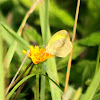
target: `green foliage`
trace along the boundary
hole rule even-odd
[[[23,45],[27,48],[29,48],[29,44],[22,38],[11,29],[6,25],[2,23],[0,23],[2,27],[3,26],[4,27],[6,31],[8,31],[9,34],[10,32],[11,37],[17,41],[17,42],[21,42],[19,43]],[[3,37],[7,36],[6,35],[2,33]]]
[[[2,45],[3,47],[3,42],[1,34],[0,35],[0,49],[1,47],[0,52],[0,56],[1,54],[0,59],[0,81],[1,79],[0,83],[1,87],[0,88],[1,92],[0,90],[0,98],[2,98],[4,100],[5,97],[4,92],[4,76],[3,63],[2,64],[3,58],[3,50]]]
[[[40,35],[35,29],[30,26],[26,26],[24,29],[24,33],[23,36],[25,39],[26,40],[29,42],[33,41],[34,42],[41,46],[42,44],[42,40]],[[34,45],[34,44],[33,43],[33,45]]]
[[[80,44],[88,46],[96,46],[100,45],[100,32],[93,32],[95,33],[90,33],[92,34],[83,39],[79,41]]]
[[[48,20],[49,16],[49,2],[51,1],[47,0],[45,1],[41,1],[40,4],[40,16],[41,28],[42,32],[43,44],[46,44],[50,38],[50,34],[49,23],[49,18]],[[52,98],[52,100],[60,100],[61,98],[60,92],[58,88],[55,84],[52,84],[54,83],[49,80],[51,92]],[[48,68],[52,73],[52,74],[56,79],[58,82],[57,68],[56,70],[55,58],[52,58],[48,60],[46,65]],[[48,72],[48,75],[51,79],[51,74],[50,76]],[[41,78],[43,78],[42,76]]]
[[[93,99],[94,100],[99,100],[100,98],[100,94],[96,94]]]
[[[71,67],[72,66],[69,80],[69,84],[67,93],[63,94],[59,89],[57,85],[59,82],[61,90],[62,89],[64,89],[65,82],[65,78],[68,61],[69,56],[62,58],[55,57],[48,60],[42,64],[39,64],[40,72],[44,75],[41,75],[40,79],[41,85],[39,85],[40,92],[40,96],[41,100],[61,100],[61,95],[64,100],[70,99],[73,100],[99,100],[100,98],[100,42],[100,0],[81,0],[80,11],[79,15],[77,31],[76,38],[73,50],[72,63]],[[6,73],[7,78],[7,85],[9,84],[8,79],[10,81],[16,72],[19,66],[22,62],[25,56],[22,52],[23,49],[28,50],[30,45],[39,45],[39,47],[43,46],[44,48],[48,42],[51,36],[56,32],[62,29],[66,29],[71,37],[72,39],[72,34],[73,30],[76,6],[77,0],[76,1],[72,0],[67,0],[66,2],[63,0],[46,0],[44,4],[39,3],[35,10],[30,16],[27,21],[22,33],[22,36],[19,36],[17,30],[19,29],[20,25],[24,19],[26,13],[36,0],[0,0],[0,44],[2,44],[2,39],[3,41],[3,45],[4,46],[0,45],[0,63],[1,67],[0,74],[0,89],[2,89],[2,94],[0,93],[0,97],[1,95],[4,96],[3,91],[4,91],[3,87],[4,85],[2,75]],[[35,96],[35,83],[36,81],[34,77],[36,70],[35,66],[32,71],[32,74],[19,81],[10,92],[7,97],[9,98],[14,96],[15,91],[24,81],[28,79],[28,80],[25,85],[25,86],[19,95],[17,100],[19,99],[24,100],[29,100],[26,98],[30,97],[30,100],[33,99],[33,93]],[[22,73],[24,69],[25,69],[29,62],[29,58],[25,63],[21,71]],[[3,65],[5,70],[3,74],[3,69],[2,65]],[[4,100],[4,99],[2,96],[2,100]],[[25,73],[24,77],[27,74]],[[47,76],[48,74],[48,77],[44,77]]]
[[[30,78],[36,74],[31,74],[33,75],[30,75],[21,80],[20,82],[16,84],[16,85],[10,92],[7,97],[8,100],[11,96],[20,85],[26,80]]]
[[[100,73],[100,67],[98,71],[99,72],[97,72],[92,81],[86,92],[83,96],[81,100],[91,100],[96,92],[96,91],[98,87],[100,82],[100,77],[99,79]]]

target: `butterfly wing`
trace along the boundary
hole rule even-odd
[[[71,52],[72,48],[72,43],[68,40],[65,38],[61,38],[57,40],[56,40],[49,45],[46,49],[47,49],[47,53],[48,52],[59,57],[65,57]]]
[[[57,32],[51,37],[51,38],[48,43],[47,46],[48,47],[55,41],[61,38],[65,38],[70,41],[70,38],[68,32],[65,30],[61,30]]]

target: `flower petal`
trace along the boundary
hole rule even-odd
[[[30,52],[28,56],[30,59],[31,57],[31,61],[32,60],[34,64],[37,64],[46,60],[52,57],[53,57],[55,56],[46,52],[46,49],[41,48],[40,50],[38,46],[32,47],[34,46],[30,46]],[[26,52],[27,51],[23,50],[23,53],[26,54]]]

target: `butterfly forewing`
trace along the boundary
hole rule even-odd
[[[68,32],[65,30],[61,30],[57,32],[51,37],[51,38],[48,43],[47,46],[52,45],[50,44],[57,40],[61,38],[65,38],[70,41],[70,38]]]

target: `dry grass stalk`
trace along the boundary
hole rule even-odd
[[[68,91],[67,90],[69,79],[71,66],[72,57],[74,44],[76,34],[76,30],[78,17],[80,4],[80,0],[78,0],[77,5],[76,13],[75,17],[75,21],[73,31],[72,44],[72,50],[70,54],[68,64],[66,76],[65,87],[64,92]]]

